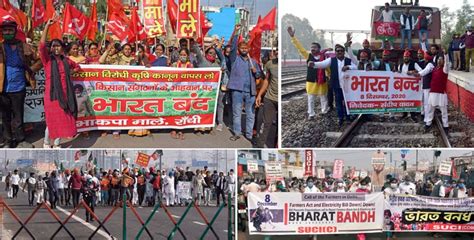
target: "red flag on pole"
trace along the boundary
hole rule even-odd
[[[140,20],[140,19],[137,12],[137,8],[134,7],[132,10],[131,19],[131,26],[132,36],[130,36],[130,41],[132,42],[138,40],[143,40],[147,38],[147,37],[144,26]]]
[[[41,0],[33,0],[32,9],[32,13],[31,11],[32,17],[32,28],[35,28],[45,22],[45,10],[43,5],[42,4]]]
[[[48,34],[51,40],[52,39],[61,39],[62,35],[61,27],[59,21],[58,21],[49,27]],[[54,17],[55,13],[55,9],[53,4],[53,0],[46,0],[46,20],[52,19]]]
[[[71,34],[82,40],[85,36],[86,35],[89,23],[89,19],[77,9],[75,7],[68,3],[66,3],[63,22],[63,34]]]
[[[26,36],[15,18],[8,12],[5,9],[1,8],[0,9],[0,24],[7,20],[10,21],[17,22],[17,32],[15,38],[21,41],[26,41]]]
[[[128,23],[124,21],[124,19],[120,16],[116,14],[112,14],[114,15],[111,15],[107,24],[107,29],[113,33],[122,43],[124,43],[128,42],[130,32],[128,28]]]
[[[451,166],[452,170],[452,178],[456,179],[459,178],[459,177],[457,173],[456,167],[453,159],[452,161],[452,168]]]
[[[249,34],[250,38],[248,44],[250,50],[249,51],[250,56],[254,59],[259,63],[260,63],[261,44],[262,44],[261,40],[262,36],[262,30],[260,27],[261,20],[259,16],[259,21],[258,21],[256,26],[251,30]]]
[[[92,4],[91,13],[89,17],[90,21],[88,26],[86,38],[92,41],[94,41],[95,40],[96,34],[98,31],[97,9],[97,3],[95,2]]]
[[[264,31],[270,30],[268,31],[274,31],[276,27],[276,7],[275,7],[270,10],[270,12],[256,25],[258,26]]]
[[[177,18],[178,8],[178,7],[175,1],[173,0],[167,0],[167,12],[170,24],[174,33],[176,33]]]

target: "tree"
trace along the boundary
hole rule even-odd
[[[308,19],[304,18],[302,19],[294,15],[290,14],[285,14],[282,18],[282,34],[284,35],[282,38],[282,46],[287,59],[297,59],[301,57],[298,52],[291,42],[291,39],[286,30],[290,25],[294,28],[296,32],[295,36],[308,50],[312,42],[317,42],[321,45],[322,49],[329,47],[326,42],[324,38],[324,34],[316,34],[316,33],[309,22]]]
[[[474,17],[474,12],[471,6],[468,1],[469,0],[464,0],[462,5],[460,9],[455,12],[449,12],[449,8],[445,7],[441,8],[441,26],[442,42],[442,46],[447,47],[452,39],[452,35],[455,33],[462,34],[466,31],[466,27],[470,24],[474,24],[472,20]]]

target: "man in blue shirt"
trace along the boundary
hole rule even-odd
[[[245,137],[252,142],[253,132],[253,128],[255,120],[255,98],[257,93],[256,90],[256,79],[262,75],[261,71],[256,61],[249,56],[249,48],[247,42],[238,42],[239,37],[238,33],[241,27],[239,24],[235,26],[234,33],[232,37],[232,48],[230,58],[232,69],[227,87],[230,90],[232,98],[233,126],[233,131],[234,135],[230,138],[231,141],[235,141],[239,139],[242,134],[241,122],[242,108],[243,103],[245,103],[246,122]]]
[[[31,86],[35,87],[35,81],[30,77],[32,72],[29,66],[29,61],[32,56],[32,52],[30,48],[15,38],[17,25],[14,21],[5,20],[0,27],[4,42],[0,44],[0,107],[2,115],[3,133],[3,141],[0,146],[6,148],[12,148],[17,146],[22,147],[31,147],[31,144],[26,143],[23,127],[24,104],[26,92],[26,82],[29,81]]]

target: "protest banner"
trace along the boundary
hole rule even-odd
[[[305,155],[304,176],[313,176],[314,174],[314,154],[313,150],[305,150]]]
[[[249,193],[248,197],[249,231],[251,235],[255,234],[266,235],[300,235],[349,233],[358,233],[381,232],[383,227],[383,193],[366,194],[360,193],[324,193],[308,194],[292,192],[290,193]]]
[[[147,154],[139,152],[136,159],[135,163],[140,166],[145,168],[148,167],[149,162],[150,160],[150,156]]]
[[[200,13],[201,15],[199,0],[178,0],[178,4],[177,25],[176,29],[177,33],[177,38],[191,38],[195,37],[196,38],[201,36]]]
[[[391,223],[384,225],[384,230],[399,232],[474,232],[474,198],[460,198],[456,199],[450,198],[443,198],[422,196],[392,195],[385,200],[386,211],[385,212],[390,219],[386,221]]]
[[[150,37],[163,36],[166,32],[163,11],[163,4],[162,0],[146,0],[142,2],[143,4],[143,10],[144,14],[143,14],[145,30],[148,36]]]
[[[191,182],[178,181],[176,193],[179,199],[192,199],[191,192]]]
[[[422,100],[421,82],[420,78],[399,73],[380,71],[368,71],[352,70],[346,72],[342,80],[343,92],[347,111],[351,114],[367,114],[391,112],[421,112]]]
[[[258,161],[254,160],[247,160],[247,171],[250,173],[256,172],[260,171],[258,169]]]
[[[45,80],[45,76],[44,69],[39,70],[34,76],[36,81],[36,88],[33,90],[30,86],[26,87],[26,92],[24,106],[24,122],[27,123],[37,122],[41,122],[45,121],[44,104]]]
[[[265,164],[265,171],[267,184],[276,182],[277,181],[283,181],[283,174],[282,170],[281,163],[275,162],[268,162],[266,163]]]
[[[344,161],[339,159],[335,159],[337,160],[334,160],[333,173],[332,177],[336,179],[341,178],[342,178],[344,173],[343,174]]]
[[[325,169],[317,169],[317,178],[320,179],[324,179],[325,177]]]
[[[451,176],[451,173],[452,161],[448,159],[443,159],[445,160],[441,160],[438,171],[439,174],[447,176]]]
[[[81,95],[77,97],[79,112],[76,124],[79,131],[123,129],[178,129],[214,126],[218,92],[221,73],[220,68],[207,68],[189,69],[167,68],[157,67],[147,68],[140,66],[85,65],[81,65],[81,70],[71,76],[75,90],[82,91]]]

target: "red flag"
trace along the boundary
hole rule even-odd
[[[86,38],[92,41],[94,41],[95,40],[96,34],[98,31],[97,9],[97,4],[95,1],[92,5],[91,11],[91,15],[89,17],[90,21],[88,26]]]
[[[3,6],[6,11],[15,19],[15,21],[23,31],[26,25],[28,25],[28,19],[25,13],[11,5],[9,1],[8,0],[4,0],[3,2]]]
[[[250,56],[254,59],[259,63],[260,63],[261,44],[262,44],[261,39],[263,30],[260,28],[261,20],[259,16],[259,21],[258,21],[256,26],[251,30],[249,34],[250,38],[248,45],[250,50],[249,51]]]
[[[60,39],[62,38],[62,34],[61,27],[59,21],[57,21],[57,22],[50,26],[48,32],[50,39]],[[54,10],[53,0],[46,0],[46,13],[45,11],[46,16],[46,20],[52,19],[55,14],[55,8]]]
[[[123,20],[122,17],[117,14],[112,14],[114,15],[111,15],[107,24],[107,29],[111,31],[120,41],[124,43],[129,41],[128,40],[130,32],[128,28],[128,23]]]
[[[167,0],[167,12],[169,20],[170,23],[174,34],[175,32],[176,34],[177,17],[178,7],[175,1],[173,0]]]
[[[270,12],[256,25],[259,26],[262,30],[266,31],[267,30],[271,30],[271,31],[275,30],[276,26],[276,21],[275,23],[276,17],[276,7],[275,7],[270,10]]]
[[[121,1],[119,0],[109,0],[107,1],[108,15],[108,19],[109,21],[113,14],[119,14],[124,13],[124,8]]]
[[[45,10],[43,5],[42,4],[41,0],[33,0],[32,9],[32,13],[31,11],[32,17],[32,28],[35,28],[45,22]]]
[[[140,19],[137,12],[137,8],[134,7],[132,10],[131,17],[131,26],[132,36],[130,36],[130,41],[133,42],[133,41],[146,39],[147,37],[144,26],[140,20]]]
[[[452,162],[452,178],[456,179],[460,177],[458,175],[457,172],[456,167],[453,159]]]
[[[89,19],[77,9],[75,7],[68,3],[66,3],[63,22],[63,34],[71,34],[82,40],[85,36],[87,32],[89,21]]]
[[[26,42],[26,36],[21,27],[18,23],[16,19],[8,12],[5,9],[1,8],[0,9],[0,24],[7,20],[17,22],[17,30],[15,38],[24,42],[25,40]]]
[[[203,13],[201,8],[200,11],[200,19],[201,33],[201,37],[200,35],[197,41],[203,45],[204,43],[204,38],[210,30],[212,27],[212,23],[208,21],[208,20],[206,17],[204,11]]]

